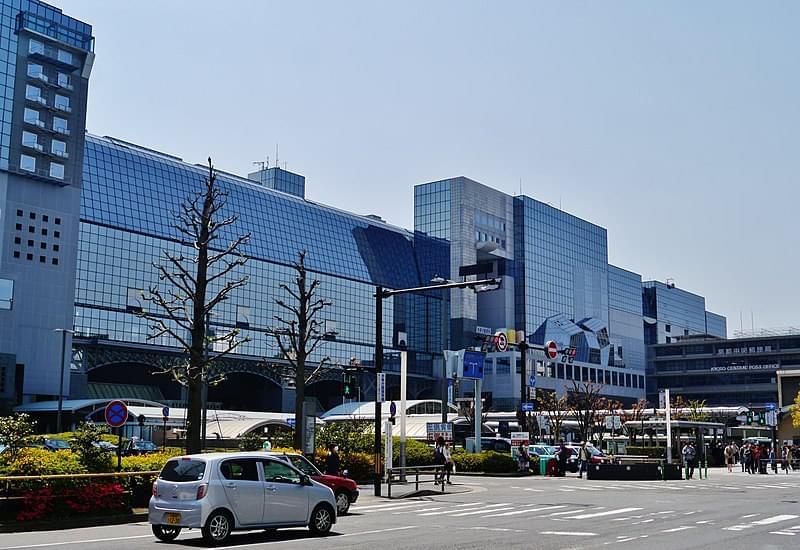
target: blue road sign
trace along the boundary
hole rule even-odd
[[[162,414],[163,418],[168,418],[170,410],[169,407],[166,406],[162,408]]]
[[[390,404],[390,410],[389,408],[390,416],[390,417],[394,418],[396,415],[397,407],[394,401],[393,400]]]
[[[122,426],[127,422],[128,416],[128,410],[126,405],[121,401],[115,400],[108,403],[105,409],[105,419],[107,424],[112,427],[118,427]]]
[[[295,419],[294,417],[290,417],[286,419],[287,424],[292,428],[296,427],[295,426]]]
[[[536,376],[535,374],[531,374],[529,378],[529,386],[534,387],[536,386]]]
[[[482,352],[469,351],[465,351],[463,359],[463,378],[479,379],[483,379],[484,375],[484,370],[485,356]]]
[[[775,410],[777,408],[777,404],[775,403],[766,403],[765,406],[766,410],[771,411]]]
[[[532,412],[534,409],[534,404],[531,402],[523,402],[521,408],[523,412]]]

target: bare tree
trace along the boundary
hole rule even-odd
[[[623,420],[625,424],[625,428],[630,439],[630,445],[635,445],[639,434],[644,435],[643,422],[645,412],[649,405],[648,401],[645,399],[641,399],[632,405],[630,412],[624,412]],[[637,421],[640,425],[635,425]]]
[[[689,400],[686,405],[688,409],[688,420],[695,422],[704,422],[709,420],[710,416],[708,412],[704,410],[706,406],[706,400]]]
[[[589,441],[589,437],[591,430],[595,423],[598,411],[606,408],[606,400],[601,394],[604,385],[590,381],[582,382],[573,379],[573,386],[568,393],[569,399],[575,419],[578,425],[578,430],[582,440]]]
[[[226,245],[223,240],[230,227],[238,221],[238,215],[230,215],[224,212],[229,194],[218,186],[216,171],[209,156],[208,161],[208,174],[203,179],[202,188],[182,203],[172,225],[181,235],[181,250],[177,254],[163,250],[165,264],[153,264],[159,275],[160,285],[151,286],[145,300],[155,305],[155,311],[144,311],[139,314],[152,322],[150,340],[166,336],[176,341],[188,356],[188,361],[180,365],[168,367],[165,371],[187,388],[187,453],[196,453],[201,451],[201,413],[203,385],[219,383],[223,376],[214,373],[211,365],[250,339],[239,337],[239,329],[224,330],[221,334],[209,335],[207,324],[215,308],[230,297],[232,291],[247,284],[248,276],[235,277],[233,271],[246,263],[246,259],[240,252],[240,248],[250,240],[250,233],[233,238]]]
[[[539,410],[546,415],[550,423],[550,428],[553,435],[553,441],[556,442],[561,438],[561,430],[563,422],[571,411],[568,399],[566,395],[559,397],[553,392],[544,392],[536,398],[539,405]]]
[[[276,298],[275,303],[286,312],[285,316],[275,314],[274,318],[281,326],[271,329],[283,357],[289,362],[288,372],[284,373],[285,377],[293,378],[295,382],[295,425],[294,444],[296,449],[301,449],[304,426],[303,404],[305,400],[305,386],[326,364],[330,364],[330,359],[327,355],[319,360],[315,370],[307,377],[306,370],[306,363],[308,359],[326,339],[333,336],[334,332],[326,332],[324,321],[318,320],[318,314],[327,306],[333,304],[329,299],[316,297],[321,282],[317,279],[309,280],[305,264],[306,250],[298,252],[298,261],[293,264],[296,276],[292,287],[283,283],[279,285],[291,298],[291,302]]]

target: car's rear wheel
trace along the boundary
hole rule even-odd
[[[202,529],[202,535],[206,542],[211,545],[219,545],[225,543],[229,538],[234,526],[232,516],[226,511],[222,510],[218,510],[213,512],[208,518],[205,525]]]
[[[177,538],[181,531],[181,527],[170,526],[164,525],[152,525],[152,531],[156,538],[162,541],[169,542],[173,541]]]
[[[333,510],[328,505],[320,504],[312,512],[309,528],[314,535],[326,535],[329,533],[333,523]]]
[[[347,493],[343,491],[340,491],[335,494],[338,515],[344,515],[348,513],[350,506],[350,499]]]

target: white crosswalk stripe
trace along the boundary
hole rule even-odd
[[[614,510],[584,514],[580,514],[575,516],[568,516],[567,519],[587,519],[625,513],[635,511],[642,510],[642,508],[636,507],[629,508],[622,508]]]
[[[782,514],[779,515],[752,521],[748,523],[739,524],[723,528],[724,530],[735,531],[741,531],[759,526],[770,525],[798,518],[800,516],[789,514]]]
[[[567,506],[565,505],[554,505],[552,506],[547,506],[534,508],[530,508],[508,512],[493,514],[482,516],[482,518],[505,517],[538,512],[542,511],[546,511],[564,508]]]

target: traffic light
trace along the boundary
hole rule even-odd
[[[343,397],[347,399],[352,399],[356,397],[357,389],[357,377],[354,375],[345,374],[343,378],[343,387],[342,389]]]
[[[763,425],[762,426],[766,424],[766,420],[765,415],[762,411],[761,413],[759,413],[758,421],[759,425]]]
[[[752,411],[748,411],[746,415],[746,421],[748,425],[751,425],[753,422],[753,413]]]

